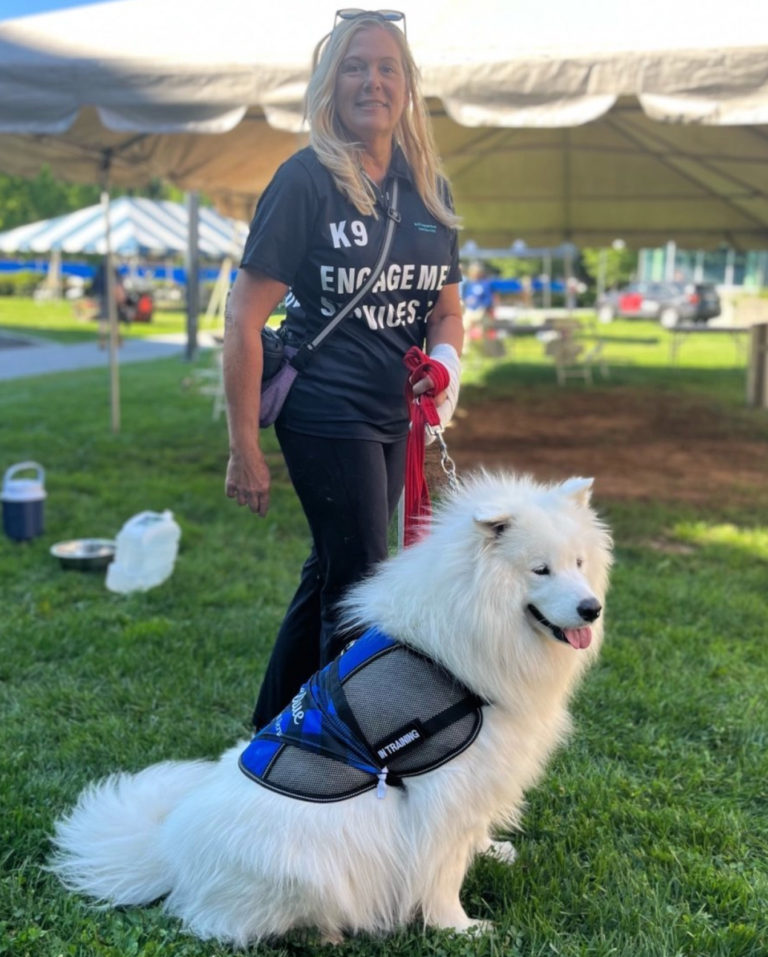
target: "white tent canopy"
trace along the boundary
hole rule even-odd
[[[531,244],[550,245],[566,238],[579,244],[607,243],[619,236],[636,246],[674,239],[689,246],[712,246],[724,241],[743,248],[768,247],[768,20],[763,0],[648,0],[635,11],[599,0],[552,0],[544,8],[498,0],[405,0],[408,36],[421,69],[440,148],[468,237],[484,245],[507,245],[518,237]],[[161,175],[185,188],[206,190],[224,208],[246,218],[278,163],[302,144],[302,102],[313,44],[332,26],[336,4],[323,0],[290,0],[270,5],[244,0],[219,0],[215,9],[194,0],[120,0],[0,23],[0,134],[0,169],[29,175],[48,162],[61,176],[92,181],[107,164],[112,183],[137,183]]]
[[[110,202],[111,247],[114,253],[123,256],[167,257],[186,254],[188,245],[188,212],[186,207],[177,203],[139,198],[121,197]],[[46,253],[56,250],[71,254],[106,254],[105,218],[103,206],[97,205],[65,215],[15,228],[0,234],[0,252]],[[205,258],[216,260],[240,257],[247,233],[247,224],[221,216],[214,210],[204,208],[199,211],[199,251]]]

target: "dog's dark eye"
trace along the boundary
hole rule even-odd
[[[584,564],[583,559],[579,558],[576,561],[577,568],[581,568]]]
[[[533,569],[533,573],[537,575],[546,576],[550,574],[550,568],[546,565],[542,565]]]

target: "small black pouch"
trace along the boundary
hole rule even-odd
[[[263,354],[263,363],[262,384],[274,377],[281,369],[285,360],[285,346],[281,331],[265,325],[261,332],[261,339]]]

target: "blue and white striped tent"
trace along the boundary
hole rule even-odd
[[[186,207],[177,203],[139,198],[120,197],[110,202],[110,227],[112,252],[120,256],[168,257],[186,253],[188,242],[188,215]],[[99,204],[62,216],[30,224],[0,233],[0,253],[47,253],[58,250],[66,254],[104,254],[106,250],[104,209]],[[227,257],[239,260],[249,228],[245,223],[224,217],[211,208],[199,208],[199,251],[201,256],[214,260],[221,260]]]

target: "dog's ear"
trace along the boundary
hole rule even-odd
[[[487,506],[476,509],[473,517],[475,522],[489,538],[499,538],[501,534],[511,526],[512,522],[511,516],[507,513],[497,508]]]
[[[594,480],[593,478],[588,478],[574,477],[564,482],[560,487],[560,491],[564,494],[573,498],[577,504],[583,507],[589,507],[591,498],[591,492]]]

